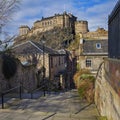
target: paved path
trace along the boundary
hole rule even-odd
[[[71,91],[54,95],[48,95],[44,97],[41,97],[37,99],[22,99],[21,101],[17,99],[13,99],[10,101],[5,105],[5,109],[0,109],[0,120],[97,120],[98,113],[96,109],[94,104],[88,104],[88,103],[84,101],[80,101],[80,100],[76,91],[74,90]],[[12,107],[11,105],[12,103]]]

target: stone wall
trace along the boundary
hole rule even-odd
[[[82,34],[82,37],[86,39],[97,39],[101,40],[104,39],[108,39],[108,31],[107,31],[103,28],[99,28],[95,31],[91,31],[84,34]]]
[[[107,116],[108,120],[119,120],[120,118],[120,78],[119,80],[120,76],[120,61],[116,60],[108,59],[109,60],[105,60],[101,65],[98,73],[96,78],[95,89],[95,103],[99,111],[102,116]]]
[[[76,21],[75,24],[75,32],[76,34],[83,33],[81,34],[86,33],[89,31],[88,28],[88,22],[86,21]]]
[[[2,72],[2,63],[3,61],[1,55],[0,58],[0,92],[4,91],[9,89],[9,82],[11,87],[11,88],[15,87],[21,84],[19,83],[21,82],[23,83],[23,87],[24,86],[29,90],[35,89],[37,86],[36,70],[35,66],[26,66],[26,67],[21,65],[21,63],[17,60],[16,59],[17,67],[17,71],[15,75],[11,78],[8,80],[5,78]]]

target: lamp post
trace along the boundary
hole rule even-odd
[[[43,51],[43,77],[44,89],[44,97],[45,95],[45,85],[46,87],[45,82],[45,53],[44,55],[45,47],[44,46],[45,42],[45,38],[43,34],[42,39]]]

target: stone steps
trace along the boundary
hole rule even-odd
[[[23,99],[21,100],[17,98],[13,98],[7,102],[5,104],[5,109],[1,110],[0,115],[1,117],[2,115],[1,113],[6,114],[6,117],[4,119],[0,119],[1,120],[39,120],[97,120],[98,114],[96,108],[94,104],[90,104],[85,101],[81,101],[78,96],[77,93],[78,92],[73,92],[69,91],[69,92],[48,95],[48,93],[45,97],[43,96],[39,97],[41,98],[33,99]]]

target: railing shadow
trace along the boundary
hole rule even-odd
[[[78,114],[79,113],[85,109],[92,105],[92,103],[89,104],[85,106],[75,113],[73,114]]]

